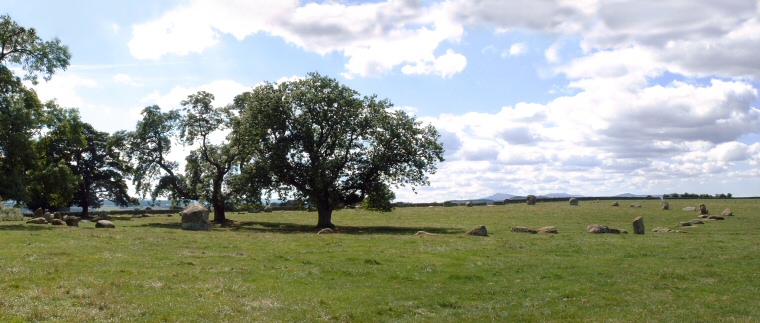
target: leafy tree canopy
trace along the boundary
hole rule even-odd
[[[334,227],[331,221],[332,211],[341,206],[359,204],[366,196],[385,197],[389,186],[428,185],[427,173],[435,173],[437,162],[443,161],[443,146],[438,142],[439,134],[431,125],[425,126],[402,111],[393,111],[391,102],[386,99],[380,100],[373,96],[360,97],[357,92],[339,83],[334,79],[311,72],[305,79],[280,83],[266,83],[236,97],[232,106],[239,111],[241,120],[236,129],[257,157],[257,163],[249,163],[265,170],[267,179],[279,193],[304,197],[319,213],[318,227]]]
[[[25,28],[20,26],[7,15],[2,15],[0,18],[0,63],[4,65],[9,64],[13,64],[20,65],[25,72],[24,79],[29,80],[36,85],[38,81],[38,73],[41,73],[44,80],[49,81],[56,70],[61,69],[65,70],[69,63],[71,56],[68,50],[67,46],[61,44],[58,38],[48,41],[44,41],[39,38],[34,28]]]

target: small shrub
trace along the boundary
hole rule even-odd
[[[3,221],[19,221],[23,220],[23,214],[19,209],[11,208],[7,208],[3,206],[0,206],[0,220]]]

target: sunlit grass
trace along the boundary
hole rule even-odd
[[[201,232],[179,230],[179,217],[154,217],[115,222],[117,229],[95,229],[93,222],[70,228],[3,221],[0,226],[0,321],[310,321],[692,321],[752,321],[760,317],[760,276],[759,200],[672,200],[670,211],[660,211],[658,201],[640,201],[642,208],[608,206],[613,201],[582,202],[578,207],[560,203],[471,207],[402,208],[390,213],[373,213],[356,210],[335,211],[333,221],[339,228],[339,234],[316,235],[316,213],[286,212],[229,215],[238,225]],[[631,220],[641,214],[648,230],[660,226],[680,229],[688,233],[651,233],[641,235],[595,235],[584,232],[587,225],[596,223],[632,231]],[[676,223],[694,218],[694,212],[683,212],[680,208],[705,203],[714,214],[729,206],[737,216],[688,228],[676,228]],[[555,225],[560,234],[511,233],[511,226],[537,227]],[[488,227],[489,237],[466,236],[462,233],[479,225]],[[420,229],[435,235],[414,236]]]

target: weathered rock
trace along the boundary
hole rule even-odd
[[[80,219],[81,218],[75,217],[68,217],[64,220],[67,226],[78,226]]]
[[[471,201],[469,201],[465,203],[465,206],[470,207],[474,206],[473,205],[473,202]]]
[[[727,208],[722,211],[721,216],[733,216],[732,210],[729,208]]]
[[[699,205],[700,215],[709,214],[709,212],[706,207],[705,204],[701,204]]]
[[[700,215],[697,217],[704,219],[706,219],[710,216],[706,214],[702,214],[704,215]]]
[[[54,212],[53,215],[53,219],[63,219],[63,217],[61,213],[62,212]]]
[[[680,222],[676,225],[681,226],[692,226],[692,223],[688,222]]]
[[[49,222],[43,217],[36,217],[32,219],[27,221],[26,223],[31,224],[46,224]]]
[[[197,203],[188,206],[180,213],[181,217],[181,228],[185,230],[199,231],[206,230],[211,230],[212,226],[209,221],[209,209],[202,205]]]
[[[619,203],[618,202],[614,202],[610,205],[614,207],[618,207],[619,205]]]
[[[53,219],[51,222],[52,225],[65,225],[66,223],[61,219]]]
[[[526,204],[529,205],[535,205],[536,203],[536,196],[534,195],[528,195],[526,198]]]
[[[572,205],[578,205],[579,203],[577,199],[575,198],[570,198],[569,200],[569,204]]]
[[[701,220],[697,219],[693,219],[687,222],[691,223],[693,225],[703,224],[705,223]]]
[[[465,233],[465,234],[469,235],[480,236],[488,236],[487,230],[485,226],[483,225],[481,225]]]
[[[645,234],[645,227],[643,218],[641,216],[637,216],[632,222],[634,235],[635,234]]]
[[[41,207],[34,211],[33,218],[36,218],[43,217],[45,212],[44,211]]]
[[[641,207],[641,204],[639,203],[634,203],[630,205],[630,207],[639,208]]]
[[[414,234],[416,235],[435,235],[435,234],[424,231],[419,231]]]
[[[713,215],[711,215],[707,217],[707,219],[716,220],[724,220],[725,218],[721,216]]]
[[[622,233],[627,234],[627,231],[614,228],[611,228],[607,226],[598,224],[592,224],[587,227],[587,232],[592,233],[607,233],[618,234]]]
[[[330,228],[323,228],[316,234],[334,234],[335,232],[336,231]]]
[[[669,210],[670,206],[669,202],[665,201],[662,201],[660,207],[661,210]]]
[[[696,207],[686,207],[682,208],[682,211],[692,212],[697,210]]]
[[[558,234],[558,230],[553,226],[546,226],[538,229],[536,231],[540,233],[547,233]]]
[[[115,228],[115,226],[112,221],[106,220],[98,220],[95,225],[96,228]]]
[[[51,222],[54,218],[54,217],[53,213],[47,212],[42,216],[46,219],[47,222]]]
[[[686,233],[686,231],[678,230],[674,230],[667,228],[663,227],[659,227],[654,229],[653,228],[652,232],[656,232],[671,233]]]
[[[537,233],[537,231],[526,227],[516,226],[511,228],[511,232],[526,233],[533,233],[533,234]]]

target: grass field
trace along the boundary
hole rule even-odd
[[[333,222],[340,227],[338,235],[316,235],[316,213],[286,212],[229,215],[238,225],[201,232],[179,230],[179,217],[154,217],[115,222],[117,229],[95,229],[93,223],[81,223],[79,228],[26,224],[20,221],[0,221],[0,322],[54,321],[233,322],[361,321],[428,322],[498,321],[661,322],[760,321],[760,200],[673,200],[669,211],[659,210],[659,201],[640,201],[642,208],[627,207],[635,201],[621,201],[621,207],[610,207],[611,202],[549,203],[472,207],[401,208],[391,213],[375,213],[346,209],[333,213]],[[730,206],[736,216],[684,229],[688,233],[652,233],[651,228],[664,226],[677,229],[676,223],[696,218],[695,212],[683,212],[680,208],[705,203],[713,215]],[[648,232],[644,235],[588,234],[584,229],[592,222],[632,231],[631,220],[642,215]],[[560,234],[510,233],[512,226],[555,226]],[[479,225],[488,227],[489,237],[466,236],[462,233]],[[413,235],[420,230],[436,234],[427,236]]]

